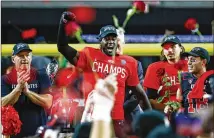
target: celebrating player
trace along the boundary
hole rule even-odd
[[[208,107],[209,98],[213,97],[211,96],[214,92],[214,70],[208,71],[206,71],[206,66],[209,62],[210,61],[210,57],[208,52],[206,49],[199,47],[195,47],[188,53],[184,53],[189,56],[188,57],[188,72],[184,73],[181,74],[181,88],[183,100],[182,99],[182,104],[184,108],[184,113],[188,114],[195,113],[199,112],[202,109],[204,109]]]
[[[165,108],[169,108],[164,104],[170,101],[176,101],[176,93],[179,87],[179,83],[178,74],[179,71],[187,71],[187,61],[181,58],[181,55],[184,51],[184,47],[182,46],[180,41],[176,36],[172,35],[167,35],[163,40],[162,45],[162,49],[161,53],[162,61],[157,62],[150,64],[147,70],[143,84],[147,91],[148,96],[153,107],[154,108],[158,110],[163,112]],[[162,98],[161,97],[163,98],[159,101],[158,102],[158,98]]]
[[[97,38],[100,40],[100,49],[93,48],[89,47],[85,47],[82,51],[79,52],[75,49],[69,46],[66,35],[64,29],[65,24],[70,20],[74,20],[76,16],[72,13],[68,12],[64,12],[60,20],[57,45],[59,52],[65,56],[68,61],[83,71],[84,78],[83,82],[84,90],[84,97],[88,97],[88,95],[94,88],[95,82],[96,84],[97,77],[101,78],[105,78],[108,74],[115,73],[117,74],[118,87],[118,91],[116,94],[115,103],[112,112],[112,117],[117,136],[122,138],[123,133],[121,130],[123,124],[124,116],[123,105],[124,101],[125,89],[125,84],[129,86],[133,91],[137,93],[140,99],[143,100],[144,105],[147,109],[151,109],[151,106],[147,97],[139,82],[137,71],[137,62],[134,58],[127,56],[116,54],[117,47],[119,43],[118,42],[116,28],[110,25],[102,27],[99,34]]]

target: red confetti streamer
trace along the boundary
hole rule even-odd
[[[34,28],[31,29],[22,31],[21,35],[23,39],[25,39],[34,38],[37,34],[37,30]]]
[[[197,23],[197,22],[195,18],[191,18],[187,19],[184,25],[186,29],[191,30],[189,31],[195,30],[197,26],[196,27]]]
[[[83,24],[88,24],[94,21],[96,17],[96,10],[93,8],[89,6],[85,5],[79,5],[81,6],[76,6],[72,8],[69,9],[69,11],[70,11],[76,15],[76,21]]]

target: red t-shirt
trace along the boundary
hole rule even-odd
[[[169,63],[165,61],[161,61],[150,64],[147,70],[144,81],[143,86],[146,88],[151,88],[157,90],[161,87],[159,86],[163,86],[163,87],[159,94],[160,96],[164,96],[166,90],[169,90],[170,92],[169,100],[171,101],[175,101],[176,99],[176,93],[180,85],[178,77],[178,71],[182,71],[184,72],[188,70],[187,63],[187,61],[185,60],[180,60],[178,63],[174,64],[169,64]],[[163,81],[164,76],[166,79],[167,77],[168,82],[171,83],[171,86],[164,86],[164,85],[166,81]],[[165,100],[162,101],[162,103],[166,103],[168,100],[166,97]]]
[[[138,78],[137,71],[137,61],[133,58],[129,56],[121,55],[116,56],[114,60],[112,57],[105,54],[99,49],[92,48],[88,47],[86,47],[78,54],[80,54],[76,67],[81,68],[83,71],[83,75],[84,79],[83,82],[83,86],[84,98],[86,99],[89,93],[93,90],[96,83],[96,79],[100,78],[104,78],[108,75],[112,73],[116,73],[117,75],[118,87],[118,91],[115,96],[115,104],[112,111],[112,119],[124,119],[124,114],[123,107],[125,92],[125,85],[131,86],[135,86],[140,83]]]

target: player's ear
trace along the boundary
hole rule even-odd
[[[202,65],[205,66],[206,66],[207,62],[207,60],[206,59],[202,59]]]
[[[12,56],[11,59],[12,62],[15,63],[15,59],[14,61],[15,56]]]
[[[181,45],[179,45],[181,49],[181,54],[185,52],[185,48]]]

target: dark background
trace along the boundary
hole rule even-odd
[[[160,6],[151,6],[148,14],[135,14],[128,23],[126,29],[125,27],[126,34],[153,35],[162,35],[165,33],[165,29],[173,30],[176,34],[183,35],[191,35],[191,31],[184,29],[184,22],[189,18],[196,18],[198,23],[200,24],[200,30],[203,35],[212,35],[212,30],[211,21],[214,20],[214,2],[189,2],[189,4],[181,4],[185,2],[170,2],[160,2]],[[64,2],[59,2],[64,6],[59,6],[54,2],[47,3],[37,2],[32,3],[28,1],[28,5],[26,2],[17,2],[13,1],[7,2],[2,2],[1,17],[1,35],[1,42],[4,44],[12,44],[22,42],[30,43],[34,43],[34,39],[22,40],[20,31],[10,24],[8,24],[8,21],[11,21],[13,25],[17,26],[19,29],[23,30],[32,28],[36,28],[39,36],[44,36],[47,43],[56,43],[57,39],[58,24],[62,12],[66,11],[69,7],[74,5],[68,5]],[[92,23],[88,24],[80,24],[84,34],[98,34],[101,27],[105,25],[113,24],[112,15],[116,15],[119,20],[121,25],[125,19],[127,10],[131,7],[131,2],[117,2],[110,4],[113,2],[108,2],[108,4],[103,4],[103,1],[98,1],[94,2],[90,2],[90,4],[99,6],[93,6],[96,10],[96,19]],[[159,57],[148,57],[142,56],[136,58],[143,63],[142,64],[145,73],[148,66],[151,63],[159,60]],[[2,59],[2,67],[3,73],[6,68],[11,65],[10,58],[5,57],[5,60]],[[214,56],[211,57],[211,62],[208,67],[208,69],[214,69],[214,65],[212,64],[214,60]],[[70,43],[78,43],[78,41],[74,39],[69,39]],[[51,6],[55,3],[55,6]]]
[[[200,25],[200,30],[202,34],[211,35],[212,31],[211,26],[211,22],[214,18],[214,8],[169,8],[155,7],[151,7],[149,14],[144,14],[142,13],[134,15],[128,23],[126,30],[126,34],[164,34],[165,29],[169,29],[173,30],[178,34],[190,34],[190,32],[184,28],[184,23],[187,19],[191,17],[196,18]],[[48,43],[56,43],[59,19],[63,11],[66,11],[66,8],[2,8],[2,43],[16,43],[22,40],[20,34],[20,32],[9,24],[8,23],[9,20],[18,27],[22,29],[29,29],[33,27],[37,29],[39,35],[43,35]],[[95,21],[89,24],[80,24],[83,30],[83,34],[98,34],[101,27],[108,24],[113,24],[112,15],[114,14],[120,19],[120,25],[124,21],[126,14],[127,8],[96,8],[97,13]],[[28,39],[27,43],[32,43],[34,42]],[[74,40],[70,42],[75,42]]]

